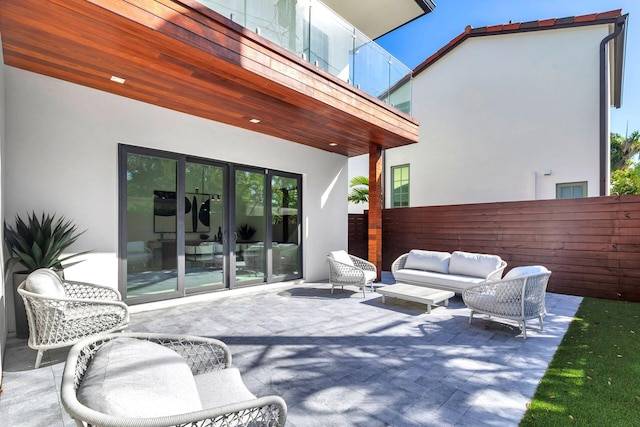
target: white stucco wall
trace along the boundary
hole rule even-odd
[[[2,217],[2,213],[4,209],[4,157],[5,135],[5,91],[4,62],[2,44],[0,39],[0,217]],[[11,293],[11,284],[4,281],[4,251],[0,249],[0,280],[2,280],[2,286],[0,286],[0,385],[2,381],[2,377],[4,354],[6,346],[8,313],[7,312],[7,294]],[[4,242],[3,228],[0,228],[0,242]]]
[[[469,38],[416,77],[413,82],[413,116],[420,121],[420,143],[386,151],[386,177],[393,165],[410,164],[410,206],[420,206],[527,200],[556,198],[556,183],[588,181],[588,196],[599,196],[599,43],[609,33],[606,25]],[[388,178],[386,184],[387,207],[390,202],[390,183]],[[357,159],[350,161],[350,175],[360,173],[351,167]]]
[[[347,247],[347,202],[343,190],[347,185],[347,158],[268,136],[177,112],[10,67],[5,67],[7,90],[6,96],[7,114],[5,219],[11,224],[16,213],[23,215],[29,211],[57,213],[75,221],[81,229],[87,230],[73,249],[77,251],[93,250],[86,261],[65,271],[67,278],[117,286],[118,192],[118,143],[164,150],[219,160],[303,174],[303,215],[304,275],[306,280],[320,280],[328,277],[325,256],[330,250]]]

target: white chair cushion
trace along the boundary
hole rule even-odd
[[[459,251],[455,251],[451,256],[449,264],[449,274],[457,274],[475,277],[486,277],[493,271],[499,268],[502,260],[499,256],[485,254],[471,253]]]
[[[368,282],[374,282],[377,278],[377,272],[369,270],[364,270],[365,280]]]
[[[60,298],[65,298],[64,284],[58,275],[50,269],[43,268],[34,271],[28,275],[25,285],[25,290],[47,297]]]
[[[447,252],[443,252],[419,250],[411,250],[406,260],[404,268],[438,272],[447,274],[449,271],[449,262],[452,255]]]
[[[528,266],[516,267],[512,269],[504,275],[503,279],[512,279],[535,274],[546,273],[549,271],[546,267],[539,265],[532,266]]]
[[[115,416],[139,418],[167,416],[202,410],[199,394],[191,370],[182,357],[170,349],[149,341],[130,338],[116,338],[103,345],[97,352],[89,365],[83,381],[77,392],[78,401],[96,411]]]
[[[349,256],[347,252],[343,250],[338,250],[340,251],[334,251],[330,252],[330,256],[335,260],[342,263],[347,265],[354,266],[354,264],[352,260]]]
[[[238,369],[234,367],[208,372],[194,377],[200,398],[202,407],[207,409],[229,404],[255,399],[255,396],[247,389],[242,380]]]

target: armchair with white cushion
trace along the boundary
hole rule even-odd
[[[463,300],[470,310],[469,324],[471,322],[475,313],[479,313],[502,318],[516,320],[520,326],[525,340],[526,336],[526,320],[538,318],[540,325],[540,330],[543,330],[543,316],[546,312],[545,305],[546,288],[551,272],[543,266],[525,266],[513,268],[500,280],[487,282],[464,290],[462,294]]]
[[[35,364],[36,370],[40,365],[45,350],[69,346],[84,338],[95,334],[118,331],[127,327],[129,320],[129,312],[118,291],[107,286],[62,280],[53,270],[42,268],[33,272],[16,288],[24,301],[29,327],[28,347],[38,351]]]
[[[332,286],[331,293],[333,293],[334,287],[339,286],[342,288],[346,285],[358,286],[362,288],[363,296],[366,296],[365,289],[368,284],[373,292],[373,283],[377,277],[377,271],[374,264],[358,257],[348,254],[345,250],[331,251],[327,257],[329,263],[330,275],[329,280]]]
[[[231,352],[225,343],[216,339],[194,336],[151,333],[124,333],[120,334],[103,334],[88,338],[74,345],[70,351],[64,369],[61,386],[61,400],[65,409],[79,426],[128,427],[204,426],[247,427],[284,427],[288,410],[285,401],[277,395],[257,397],[244,385],[239,369],[232,365]]]

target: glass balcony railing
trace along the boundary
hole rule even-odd
[[[321,2],[317,0],[197,0],[202,4],[248,29],[253,31],[348,83],[408,114],[411,114],[411,70]]]

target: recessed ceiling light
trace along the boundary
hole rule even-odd
[[[111,81],[121,84],[123,84],[125,83],[125,79],[120,77],[114,76],[112,75],[110,78]]]
[[[333,147],[333,146],[337,146],[339,144],[335,143],[330,143],[329,145]]]
[[[260,123],[260,120],[255,118],[249,120],[250,122],[255,124]]]

